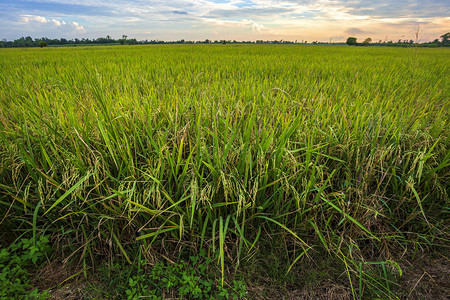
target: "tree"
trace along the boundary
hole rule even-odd
[[[48,43],[44,41],[40,41],[39,43],[39,47],[43,48],[44,47],[48,46]]]
[[[349,45],[356,45],[357,43],[357,38],[355,37],[348,37],[347,41],[345,42]]]
[[[439,37],[441,37],[441,42],[443,46],[447,46],[450,45],[450,32],[447,32],[447,33]]]
[[[120,39],[118,40],[121,45],[126,45],[127,43],[127,35],[122,35],[122,39]]]
[[[366,38],[363,42],[364,45],[369,45],[372,41],[373,40],[369,37],[370,38]]]

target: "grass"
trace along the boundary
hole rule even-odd
[[[0,51],[0,224],[3,241],[11,243],[20,235],[50,235],[53,249],[68,260],[75,260],[86,270],[97,265],[98,258],[121,259],[130,264],[139,256],[154,265],[159,261],[176,262],[203,249],[215,260],[222,286],[244,264],[255,261],[268,240],[283,254],[286,274],[306,263],[317,253],[326,253],[341,265],[353,298],[368,296],[393,297],[392,278],[400,275],[396,260],[402,252],[448,249],[448,202],[450,154],[449,147],[449,49],[413,49],[332,47],[283,45],[159,45],[83,48],[8,49]]]

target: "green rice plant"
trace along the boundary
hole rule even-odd
[[[279,45],[158,45],[154,46],[117,47],[30,49],[1,49],[0,54],[0,218],[1,238],[10,243],[22,234],[31,231],[34,237],[45,232],[64,257],[94,266],[97,257],[120,258],[130,265],[139,254],[150,262],[181,260],[183,251],[206,251],[217,263],[221,286],[226,286],[228,275],[237,272],[242,261],[251,261],[262,240],[272,239],[285,248],[289,272],[319,248],[343,263],[356,298],[366,288],[384,287],[388,298],[390,286],[383,278],[372,281],[367,262],[395,261],[395,252],[410,245],[444,249],[448,243],[449,122],[448,49],[422,49],[412,65],[410,49],[369,47],[363,48]]]

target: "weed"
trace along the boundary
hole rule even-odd
[[[139,267],[114,265],[105,269],[111,273],[107,278],[103,280],[105,287],[100,286],[94,287],[96,291],[115,289],[114,293],[105,294],[104,296],[126,297],[129,299],[137,299],[141,297],[147,297],[151,299],[162,299],[169,296],[174,298],[203,299],[242,299],[246,297],[246,284],[241,280],[232,280],[230,284],[222,287],[221,280],[212,264],[213,260],[206,256],[206,251],[200,251],[198,255],[191,255],[188,260],[181,259],[176,263],[165,263],[159,262],[152,266],[142,259],[139,263]],[[113,282],[112,286],[107,285]]]
[[[41,236],[34,243],[32,239],[27,239],[23,238],[15,243],[11,244],[8,248],[2,248],[0,252],[0,298],[15,298],[20,297],[26,299],[45,299],[49,296],[48,292],[40,292],[31,285],[31,274],[27,271],[31,267],[36,267],[37,264],[41,263],[47,252],[48,248],[48,238],[45,236]]]

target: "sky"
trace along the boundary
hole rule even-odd
[[[344,41],[350,36],[357,37],[359,42],[369,37],[374,41],[415,40],[415,34],[418,29],[420,42],[431,41],[450,31],[450,0],[418,0],[404,1],[382,0],[194,0],[137,0],[133,1],[115,0],[0,0],[0,39],[12,40],[23,36],[57,38],[94,38],[110,36],[114,38],[121,38],[123,34],[129,38],[172,41],[181,39],[190,40],[236,40],[240,41],[271,40],[338,42]]]

